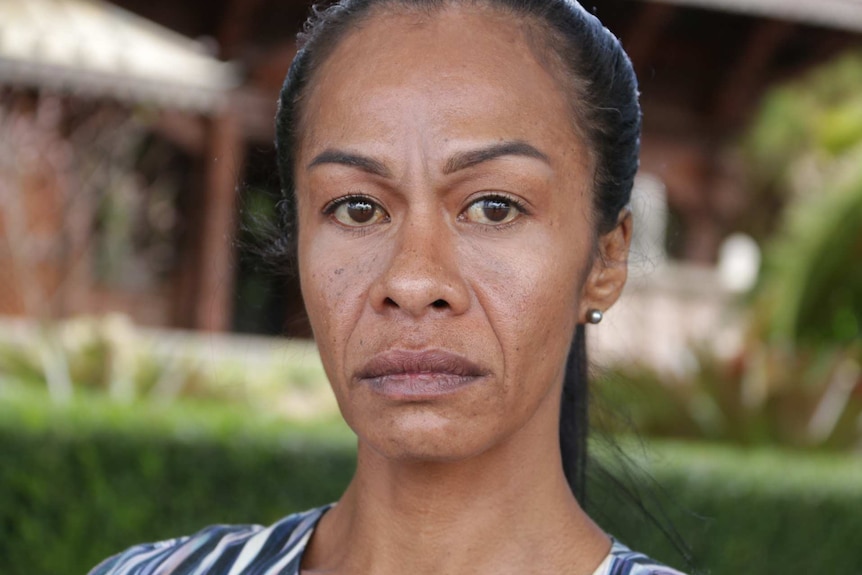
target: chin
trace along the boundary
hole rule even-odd
[[[412,406],[401,413],[387,415],[368,422],[368,426],[348,422],[358,437],[361,445],[369,447],[386,459],[419,462],[449,462],[462,460],[477,456],[488,449],[490,443],[487,430],[483,430],[475,419],[468,423],[464,421],[441,416],[433,411],[416,406]],[[386,421],[387,425],[381,425],[381,421]]]

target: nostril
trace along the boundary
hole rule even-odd
[[[448,307],[448,303],[445,300],[441,299],[436,299],[432,304],[433,308],[439,309]]]
[[[390,297],[386,297],[384,301],[384,305],[388,307],[398,307],[398,304]]]

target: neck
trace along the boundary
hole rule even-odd
[[[567,485],[557,449],[548,449],[548,445],[557,445],[557,432],[523,429],[508,441],[467,460],[452,462],[421,462],[388,459],[360,441],[356,475],[338,505],[323,517],[303,562],[310,569],[339,573],[391,573],[432,574],[543,572],[591,573],[607,552],[610,543],[604,534],[582,511]]]

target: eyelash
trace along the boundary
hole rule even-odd
[[[339,206],[347,202],[353,200],[364,200],[378,207],[381,205],[370,196],[359,193],[351,193],[336,198],[328,202],[322,209],[322,215],[331,216]]]
[[[385,210],[380,205],[378,201],[367,195],[359,193],[351,193],[336,198],[327,203],[322,210],[322,214],[331,220],[342,229],[358,237],[362,237],[371,232],[373,227],[372,225],[364,226],[350,226],[337,222],[335,215],[336,210],[346,203],[353,201],[365,201],[375,206],[384,213],[388,217]]]
[[[505,229],[517,223],[521,216],[529,216],[531,213],[524,202],[512,196],[502,193],[497,192],[473,198],[459,214],[458,219],[460,220],[465,212],[473,205],[482,201],[495,200],[502,201],[509,204],[512,208],[519,212],[519,216],[510,222],[497,225],[490,225],[475,224],[482,228],[495,231]],[[326,217],[332,217],[335,212],[340,206],[349,201],[364,200],[374,205],[385,212],[378,202],[370,196],[363,194],[354,193],[341,196],[330,201],[323,207],[322,212]],[[365,234],[368,230],[369,226],[357,226],[351,229],[354,233]]]
[[[468,203],[466,208],[459,215],[459,220],[470,207],[479,202],[491,200],[497,200],[507,203],[520,214],[510,222],[494,225],[489,225],[475,224],[482,229],[491,232],[504,230],[519,223],[521,216],[530,216],[531,212],[525,203],[517,198],[504,193],[496,192],[474,198]]]
[[[490,195],[480,197],[475,200],[471,204],[476,201],[487,200],[501,200],[508,203],[519,212],[524,215],[529,215],[528,209],[525,203],[517,198],[503,193],[495,193]]]

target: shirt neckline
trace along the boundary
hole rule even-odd
[[[306,514],[301,521],[298,527],[291,538],[299,548],[297,559],[295,575],[300,575],[302,572],[302,563],[305,552],[317,526],[324,514],[334,507],[338,503],[334,502],[321,507],[315,508]],[[609,551],[592,575],[608,575],[615,553],[625,547],[611,536],[611,546]]]

